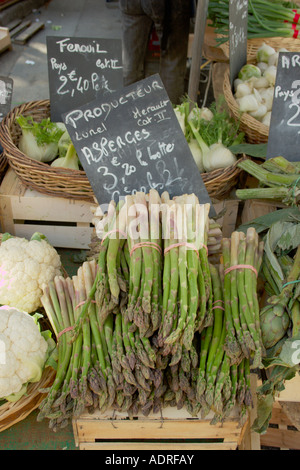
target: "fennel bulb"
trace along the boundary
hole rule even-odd
[[[58,143],[58,149],[59,157],[65,157],[66,154],[69,146],[72,142],[69,134],[67,130],[66,130],[61,137]]]
[[[31,116],[28,117],[20,115],[15,119],[22,129],[22,133],[19,140],[18,146],[21,151],[29,157],[35,160],[46,163],[52,161],[57,156],[58,150],[58,142],[64,131],[59,125],[50,121],[50,118],[44,119],[40,122],[35,122]]]
[[[261,75],[261,70],[256,65],[252,64],[245,64],[240,70],[238,74],[238,78],[244,81],[248,80],[252,77],[256,77],[259,78]]]
[[[64,157],[60,157],[56,159],[51,163],[51,167],[57,167],[70,169],[79,170],[79,159],[74,146],[72,143],[70,143],[66,154]]]
[[[205,154],[203,154],[203,165],[206,172],[212,171],[217,169],[226,168],[234,164],[237,160],[236,156],[226,147],[221,143],[216,143],[209,146],[209,151]]]
[[[58,150],[58,143],[52,142],[45,144],[38,145],[35,137],[30,130],[23,130],[22,134],[20,138],[18,146],[21,151],[30,158],[38,161],[47,163],[51,161],[56,157]]]
[[[195,162],[201,174],[204,170],[203,161],[202,152],[200,147],[196,139],[192,138],[188,144],[191,152],[193,156]]]
[[[185,101],[179,105],[176,105],[173,109],[174,111],[182,131],[185,135],[186,129],[186,123],[188,115],[189,109],[189,105],[188,101]]]
[[[274,93],[274,87],[267,87],[269,88],[259,90],[259,93],[262,99],[262,104],[266,105],[267,111],[271,111],[272,109]]]
[[[185,133],[185,116],[181,114],[181,113],[178,109],[174,108],[174,111],[181,128],[182,132]]]
[[[237,159],[235,155],[221,142],[214,143],[209,146],[207,145],[191,121],[190,126],[197,142],[201,150],[202,154],[202,161],[203,167],[205,172],[209,172],[216,169],[225,168],[235,163]]]
[[[267,44],[263,42],[263,43],[258,49],[256,55],[257,62],[263,62],[268,63],[269,59],[272,55],[276,53],[275,49]]]
[[[259,103],[254,93],[252,93],[252,94],[241,97],[236,100],[239,106],[239,109],[243,112],[252,112],[257,111],[257,110],[259,107]]]
[[[251,82],[254,88],[257,89],[265,88],[269,87],[269,82],[267,78],[263,76],[259,78],[257,78],[251,79]]]
[[[234,92],[236,92],[237,88],[239,84],[243,83],[243,80],[242,80],[238,78],[236,78],[233,83]]]
[[[259,69],[261,70],[261,74],[263,75],[264,71],[268,68],[268,64],[265,62],[260,62],[256,64]]]
[[[270,65],[265,71],[263,75],[269,82],[271,86],[274,86],[275,84],[277,71],[277,67],[274,65]]]
[[[260,121],[263,119],[267,112],[267,108],[264,104],[260,104],[257,110],[249,113],[251,116]]]
[[[195,105],[190,112],[188,116],[188,121],[190,121],[192,119],[203,119],[207,121],[209,121],[213,118],[213,114],[211,110],[210,109],[206,107],[202,107],[200,108],[196,105]]]
[[[271,118],[271,111],[268,111],[264,117],[261,122],[263,122],[261,123],[269,127],[270,126]]]
[[[270,56],[268,62],[268,66],[274,65],[275,66],[279,65],[278,64],[279,53],[277,52],[276,52]]]
[[[236,90],[235,97],[238,99],[244,96],[250,95],[252,92],[252,88],[250,84],[243,82],[239,84],[238,83]]]

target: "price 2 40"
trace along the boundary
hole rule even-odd
[[[93,72],[89,78],[84,78],[81,76],[77,77],[74,71],[66,75],[60,75],[59,79],[61,83],[57,90],[57,95],[64,95],[70,93],[72,97],[77,93],[82,94],[91,90],[96,92],[103,89],[108,89],[108,82],[103,75],[99,76],[96,72]]]

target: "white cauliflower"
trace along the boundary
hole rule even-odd
[[[33,317],[27,313],[8,306],[2,306],[0,309],[0,399],[4,398],[8,400],[14,401],[20,398],[26,392],[28,383],[33,382],[38,382],[42,375],[43,370],[48,354],[48,344],[42,335],[38,326]]]
[[[17,237],[11,237],[2,242],[0,248],[0,304],[10,306],[31,313],[35,311],[42,305],[40,300],[42,293],[42,287],[56,276],[61,274],[61,260],[59,255],[55,249],[44,238],[33,239],[34,235],[31,240]]]

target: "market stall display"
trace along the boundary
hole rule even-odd
[[[285,7],[296,8],[294,4],[278,1],[272,10],[267,0],[252,0],[249,4],[250,25],[247,58],[232,89],[228,72],[223,78],[224,100],[202,108],[186,97],[173,109],[177,120],[174,134],[178,135],[178,123],[191,153],[199,173],[214,207],[230,198],[236,205],[235,220],[225,234],[217,216],[210,216],[211,205],[192,193],[184,193],[178,181],[176,196],[162,190],[157,179],[149,191],[135,189],[117,201],[112,198],[105,210],[96,197],[65,124],[50,122],[50,100],[36,101],[17,106],[4,118],[0,127],[0,142],[4,150],[1,159],[5,173],[8,164],[10,173],[20,178],[22,184],[50,199],[51,214],[63,207],[61,218],[68,204],[77,203],[73,218],[64,222],[85,224],[93,235],[93,254],[80,261],[76,274],[68,276],[54,247],[40,234],[27,239],[5,235],[0,246],[0,303],[10,305],[0,309],[0,348],[11,309],[19,308],[18,314],[33,321],[39,311],[48,323],[46,328],[37,331],[42,344],[36,348],[43,358],[25,366],[15,390],[9,388],[11,378],[0,360],[0,432],[37,410],[37,425],[47,420],[50,429],[58,433],[72,422],[80,448],[90,447],[103,438],[99,423],[107,430],[107,439],[122,440],[134,428],[135,439],[152,436],[154,427],[160,439],[192,439],[197,428],[202,439],[219,438],[225,439],[218,448],[238,448],[245,432],[266,433],[277,396],[299,371],[300,310],[299,291],[299,162],[286,159],[283,155],[268,159],[262,152],[253,158],[250,144],[268,144],[269,128],[262,116],[271,113],[278,55],[282,48],[297,52],[299,40],[290,36],[297,31],[298,10],[288,14]],[[247,200],[275,203],[266,215],[239,223]],[[154,106],[149,92],[147,106],[128,110],[122,98],[121,121],[127,113],[131,117],[144,113],[150,123]],[[228,6],[226,2],[210,2],[210,19],[216,23]],[[228,55],[228,43],[222,41],[228,17],[227,11],[215,38],[223,54]],[[148,176],[154,161],[164,158],[163,153],[147,152],[146,146]],[[258,107],[246,108],[243,98],[250,96],[266,108],[260,116]],[[1,211],[10,210],[7,202],[11,195],[0,191]],[[91,223],[80,207],[81,200],[90,205]],[[169,120],[161,114],[168,123],[156,130],[169,138]],[[110,147],[115,152],[115,142],[108,125],[95,138],[107,131],[111,138]],[[27,201],[19,190],[19,215]],[[108,429],[113,419],[117,420],[120,434]],[[22,283],[21,295],[15,296],[14,282]],[[275,29],[275,18],[285,20],[284,28]],[[95,169],[93,177],[100,186],[104,181]],[[257,417],[250,431],[250,416],[254,409]],[[20,329],[20,324],[9,329],[10,338]],[[30,220],[24,208],[23,225],[29,225]],[[268,38],[271,26],[278,37]],[[253,376],[260,379],[253,389]],[[162,165],[165,180],[168,167]],[[160,101],[159,111],[167,105]],[[146,429],[142,437],[135,433]],[[177,166],[179,182],[182,173]],[[36,211],[34,203],[28,212]]]

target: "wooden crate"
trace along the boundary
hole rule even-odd
[[[73,428],[75,444],[81,450],[111,450],[115,451],[128,450],[174,450],[178,451],[197,450],[260,450],[260,436],[250,429],[257,415],[257,403],[256,396],[257,378],[255,374],[251,374],[251,387],[253,399],[253,406],[245,417],[241,420],[238,407],[234,409],[231,415],[224,423],[209,424],[214,414],[210,413],[205,419],[191,417],[185,409],[178,410],[170,407],[163,409],[161,413],[151,414],[147,417],[139,416],[129,419],[127,413],[121,413],[110,410],[103,414],[98,411],[92,414],[84,413],[80,416],[73,419]]]
[[[51,197],[26,187],[21,182],[14,171],[10,168],[7,172],[0,187],[0,219],[2,232],[8,232],[13,235],[21,237],[30,238],[33,233],[37,231],[43,233],[54,247],[61,248],[88,249],[93,228],[91,223],[93,215],[90,209],[93,204],[89,202],[58,197]]]
[[[86,413],[73,420],[73,426],[75,442],[80,450],[179,450],[236,450],[242,442],[248,425],[247,420],[241,428],[237,419],[231,419],[222,424],[213,425],[206,419],[191,418],[186,411],[169,408],[163,410],[162,415],[157,414],[146,417],[139,416],[132,420],[128,419],[126,414],[112,412],[103,414],[97,411],[93,415]]]
[[[272,202],[270,201],[257,199],[251,200],[250,199],[245,201],[243,209],[241,216],[241,223],[243,224],[248,223],[257,218],[268,214],[280,208],[286,207],[285,205],[279,202]]]
[[[0,27],[0,53],[4,52],[7,49],[12,49],[10,34],[9,29],[5,27]]]
[[[292,379],[286,380],[284,386],[284,390],[280,392],[279,396],[276,399],[279,403],[284,413],[290,421],[295,428],[300,432],[300,392],[299,394],[300,386],[300,375],[296,374]]]
[[[272,416],[266,434],[261,435],[260,442],[262,447],[276,448],[282,450],[300,450],[300,431],[294,426],[292,421],[288,418],[281,405],[280,401],[275,401],[272,412]]]

